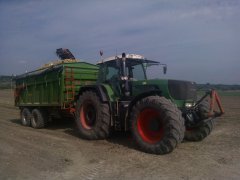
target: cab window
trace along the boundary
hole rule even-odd
[[[129,68],[129,72],[130,78],[133,78],[135,80],[146,80],[146,78],[144,70],[142,64],[137,64],[139,65],[132,66]]]
[[[115,78],[119,76],[119,69],[118,69],[115,67],[113,67],[109,66],[107,70],[106,79],[107,80],[111,80],[109,79]]]

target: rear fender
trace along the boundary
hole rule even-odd
[[[107,89],[102,85],[88,85],[90,86],[85,86],[81,88],[80,89],[78,95],[76,97],[76,101],[82,93],[86,91],[94,91],[99,97],[102,103],[105,103],[109,105],[109,111],[111,119],[111,124],[109,125],[113,126],[114,125],[113,118],[113,109]]]
[[[88,91],[93,91],[97,93],[97,94],[100,98],[101,102],[106,103],[110,102],[109,101],[109,98],[106,90],[104,86],[100,85],[88,85],[90,86],[85,86],[81,88],[80,89],[78,95],[76,97],[76,101],[78,98],[83,92]]]

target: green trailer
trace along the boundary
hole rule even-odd
[[[41,116],[48,116],[49,118],[52,116],[62,114],[58,112],[70,112],[74,106],[74,100],[79,90],[82,86],[94,84],[97,78],[99,69],[97,65],[92,64],[84,62],[76,62],[66,63],[65,64],[63,60],[62,63],[45,68],[30,72],[16,77],[15,100],[15,105],[19,107],[21,111],[22,118],[24,122],[21,122],[25,125],[29,125],[31,120],[27,118],[31,111],[38,111],[37,114]],[[42,124],[40,126],[36,125],[36,128],[41,128]]]

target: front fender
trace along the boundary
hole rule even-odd
[[[137,102],[141,99],[145,98],[146,97],[155,95],[162,96],[162,91],[160,90],[154,90],[150,91],[139,94],[135,97],[133,98],[135,99],[132,99],[128,106],[128,107],[125,117],[125,130],[126,132],[129,128],[129,123],[128,123],[132,109]]]

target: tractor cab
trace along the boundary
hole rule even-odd
[[[148,60],[142,56],[141,55],[131,54],[127,54],[123,53],[122,56],[114,56],[104,59],[97,63],[100,65],[100,69],[98,81],[100,83],[105,83],[110,84],[113,89],[114,92],[117,96],[122,97],[129,98],[135,94],[139,85],[140,81],[142,85],[146,87],[147,78],[146,71],[147,67],[154,65],[163,65],[156,61]],[[166,73],[166,66],[164,63],[164,73]]]

